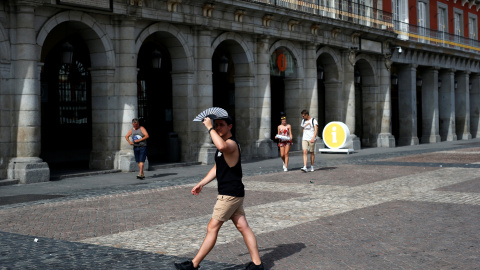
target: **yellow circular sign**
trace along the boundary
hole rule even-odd
[[[348,128],[344,123],[340,122],[329,122],[325,127],[322,134],[324,142],[326,146],[332,149],[336,149],[344,147],[347,142],[349,141],[350,133]]]

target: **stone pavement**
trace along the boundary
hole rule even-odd
[[[246,191],[245,208],[249,223],[256,235],[262,259],[268,269],[480,269],[480,161],[480,139],[386,149],[378,148],[364,149],[352,154],[317,154],[317,171],[304,173],[299,170],[303,163],[301,156],[291,156],[290,172],[283,172],[280,158],[243,163]],[[42,183],[0,187],[0,269],[174,269],[173,262],[193,257],[202,242],[215,201],[216,189],[215,181],[205,187],[199,196],[190,195],[189,191],[209,170],[210,166],[197,165],[148,171],[146,181],[135,180],[135,173],[119,173],[92,175]],[[249,260],[249,254],[238,231],[228,221],[221,230],[216,246],[201,265],[201,269],[242,269]]]

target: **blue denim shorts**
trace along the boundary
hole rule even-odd
[[[140,162],[144,162],[146,161],[147,153],[147,147],[145,146],[140,146],[138,147],[134,147],[134,152],[135,160],[137,163]]]

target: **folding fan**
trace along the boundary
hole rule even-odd
[[[289,136],[277,135],[274,137],[280,140],[289,141],[291,138]]]
[[[229,116],[228,115],[227,111],[221,108],[217,107],[212,107],[207,109],[202,112],[197,116],[195,118],[193,121],[202,121],[207,117],[211,118],[212,120],[217,119],[227,118]]]

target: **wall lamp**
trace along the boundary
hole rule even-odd
[[[317,79],[323,81],[324,77],[324,70],[322,66],[320,65],[318,65],[317,68]]]
[[[152,52],[151,58],[152,60],[152,68],[156,69],[160,69],[161,67],[162,56],[161,52],[156,49]]]
[[[398,75],[395,73],[394,72],[391,76],[391,81],[392,85],[396,86],[397,84],[398,86]]]
[[[417,76],[416,81],[416,85],[420,87],[421,87],[423,83],[423,80],[421,76]]]
[[[400,55],[403,51],[401,47],[399,46],[395,46],[397,47],[392,47],[391,50],[391,54],[393,54],[396,49]]]
[[[229,70],[228,69],[229,60],[225,55],[221,57],[219,65],[219,71],[223,73],[225,73]]]

